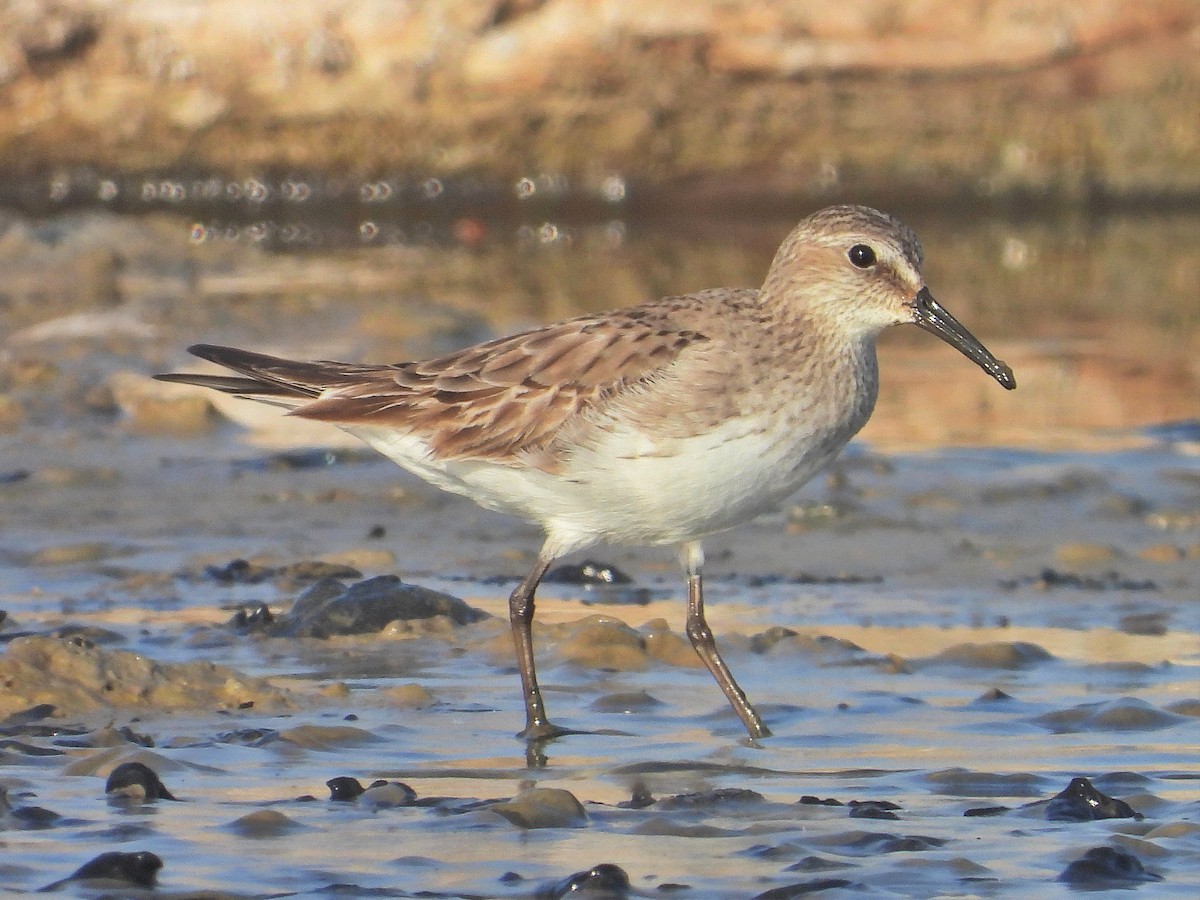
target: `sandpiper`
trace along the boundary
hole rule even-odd
[[[196,344],[189,352],[232,370],[236,375],[173,374],[157,376],[286,407],[292,415],[334,423],[437,487],[541,525],[546,537],[533,567],[512,593],[508,605],[527,716],[522,736],[533,742],[567,733],[550,722],[538,684],[531,635],[536,588],[554,559],[599,543],[678,546],[687,581],[686,634],[753,739],[771,734],[719,654],[704,612],[701,538],[747,521],[785,499],[830,461],[869,419],[878,391],[875,337],[888,326],[914,323],[954,346],[1007,389],[1016,388],[1012,372],[936,301],[922,280],[922,250],[914,233],[896,218],[865,206],[830,206],[802,220],[783,241],[760,289],[711,289],[570,320],[483,343],[432,359],[387,365],[294,361],[227,347]]]

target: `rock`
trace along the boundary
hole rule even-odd
[[[826,877],[813,879],[803,882],[771,889],[755,895],[751,900],[792,900],[796,898],[805,897],[829,890],[852,887],[854,883],[850,879]]]
[[[1171,727],[1186,721],[1185,717],[1158,709],[1139,699],[1126,697],[1117,700],[1083,704],[1063,710],[1046,713],[1033,719],[1034,723],[1060,734],[1091,730],[1125,732],[1151,731]]]
[[[648,657],[641,634],[618,620],[603,616],[591,616],[571,624],[566,635],[555,647],[556,654],[567,662],[584,667],[620,671],[641,671],[648,667]]]
[[[348,587],[333,579],[321,579],[297,599],[289,613],[280,617],[275,632],[284,636],[325,638],[337,635],[377,633],[396,620],[428,619],[440,615],[459,625],[473,623],[488,617],[487,613],[470,606],[458,598],[416,585],[405,584],[397,576],[385,575],[365,580]]]
[[[333,750],[346,747],[379,742],[381,738],[367,730],[347,725],[332,726],[304,724],[280,731],[277,738],[299,747],[314,750]]]
[[[399,807],[411,805],[417,798],[416,792],[408,785],[401,782],[389,782],[385,780],[377,780],[365,789],[358,780],[352,777],[340,776],[325,782],[330,791],[330,800],[336,802],[360,801],[377,808]]]
[[[110,773],[105,785],[105,793],[112,799],[127,799],[137,802],[148,802],[160,799],[172,801],[178,800],[166,787],[155,772],[151,768],[140,762],[127,762],[118,766]]]
[[[655,808],[666,810],[691,809],[700,809],[707,810],[753,804],[764,803],[766,799],[756,791],[739,788],[720,788],[711,790],[676,795],[658,800]]]
[[[336,802],[346,802],[356,800],[365,790],[358,780],[349,776],[339,776],[327,781],[326,785],[330,791],[330,800]]]
[[[1141,861],[1131,853],[1111,847],[1104,846],[1090,849],[1079,859],[1072,862],[1059,876],[1059,881],[1075,885],[1103,887],[1162,880],[1162,876],[1147,871]]]
[[[225,828],[243,837],[251,839],[267,839],[280,837],[303,827],[299,822],[276,810],[260,809],[240,817],[227,824]]]
[[[7,689],[0,693],[0,716],[43,703],[53,704],[61,716],[108,708],[155,710],[237,709],[252,705],[262,709],[287,709],[293,705],[288,694],[265,679],[248,677],[230,668],[200,660],[178,664],[160,663],[142,654],[119,650],[107,650],[70,641],[38,636],[26,636],[13,639],[0,659],[0,681]]]
[[[558,900],[569,897],[593,897],[608,900],[620,900],[630,895],[631,887],[628,875],[622,868],[614,864],[602,863],[585,871],[577,872],[557,882],[538,891],[536,897],[540,900]]]
[[[543,577],[543,583],[551,583],[575,585],[590,587],[629,584],[633,581],[628,575],[613,565],[589,559],[577,564],[563,564],[552,569]]]
[[[703,663],[689,641],[684,636],[672,631],[665,619],[658,618],[650,621],[643,628],[643,645],[648,656],[668,665],[689,668],[703,668]]]
[[[1005,670],[1019,670],[1052,661],[1054,656],[1039,646],[1025,642],[995,642],[986,644],[966,643],[952,646],[921,662],[925,664],[952,665],[973,668],[991,668]]]
[[[487,808],[523,829],[583,827],[587,822],[587,815],[583,807],[571,792],[562,789],[534,787],[523,791],[510,800],[492,804]]]
[[[1047,803],[1045,813],[1047,820],[1077,822],[1116,818],[1125,818],[1144,819],[1142,815],[1133,810],[1129,804],[1121,800],[1109,797],[1097,790],[1087,778],[1077,777],[1072,779],[1067,787]]]
[[[417,798],[416,791],[408,785],[401,782],[391,782],[383,780],[377,780],[364,790],[359,801],[377,808],[386,808],[408,806],[413,804]]]
[[[412,683],[380,689],[376,693],[377,697],[400,709],[423,709],[436,705],[438,701],[434,694],[422,685]]]
[[[127,887],[152,888],[156,885],[157,872],[164,866],[161,858],[149,851],[131,852],[110,851],[99,855],[81,866],[68,877],[44,887],[42,891],[54,891],[71,882],[85,882],[92,886],[107,888]]]

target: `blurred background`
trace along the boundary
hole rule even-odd
[[[182,347],[196,340],[225,341],[299,354],[397,361],[558,317],[716,285],[758,285],[777,245],[797,218],[829,202],[864,202],[902,215],[923,237],[933,293],[1017,371],[1021,389],[1009,397],[956,355],[912,329],[885,338],[883,394],[865,439],[892,447],[987,443],[1048,448],[1125,446],[1171,434],[1192,440],[1200,387],[1200,7],[1189,0],[964,4],[947,0],[808,2],[643,0],[353,0],[280,4],[219,0],[12,0],[0,6],[0,430],[94,421],[153,431],[205,428],[210,415],[142,416],[146,384],[127,376],[182,365]]]

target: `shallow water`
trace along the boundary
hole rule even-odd
[[[1020,389],[1007,395],[945,347],[919,334],[889,336],[882,352],[884,397],[864,440],[778,512],[707,542],[709,617],[732,667],[776,735],[753,745],[682,639],[682,581],[668,553],[608,547],[591,554],[628,572],[638,590],[609,592],[547,584],[538,607],[539,656],[550,712],[560,724],[581,730],[527,757],[504,615],[506,594],[538,548],[536,530],[437,493],[366,452],[279,455],[281,448],[354,445],[284,430],[275,411],[243,403],[221,407],[240,424],[159,397],[141,376],[183,365],[182,346],[201,339],[321,356],[398,359],[575,312],[713,284],[757,282],[786,224],[704,222],[666,232],[650,217],[563,225],[551,240],[496,223],[471,247],[453,238],[358,248],[336,239],[298,253],[196,231],[192,218],[119,219],[85,212],[36,221],[13,217],[3,235],[3,395],[19,407],[0,439],[0,630],[10,660],[29,635],[89,627],[74,659],[100,659],[102,704],[65,688],[66,668],[7,685],[0,718],[53,695],[56,715],[7,725],[0,739],[0,779],[14,808],[41,806],[61,816],[32,828],[29,817],[0,809],[0,890],[34,892],[107,850],[152,851],[163,859],[159,891],[174,896],[205,890],[248,896],[532,896],[602,862],[622,867],[633,887],[595,896],[742,897],[802,884],[830,895],[1047,897],[1072,890],[1055,879],[1093,846],[1132,852],[1161,882],[1106,880],[1099,886],[1190,898],[1199,886],[1200,471],[1196,400],[1200,226],[1193,217],[1088,222],[913,219],[926,244],[936,294],[1017,372]],[[237,607],[286,609],[306,585],[278,576],[252,584],[221,581],[205,570],[241,558],[276,567],[319,558],[441,589],[499,617],[465,627],[437,623],[327,640],[243,634],[226,626]],[[200,694],[196,706],[123,697],[121,650],[166,665],[213,661],[247,676],[229,695]],[[522,828],[491,807],[531,786],[570,790],[585,812],[567,827]],[[1050,822],[1045,803],[1080,775],[1145,817]],[[130,759],[153,767],[180,802],[112,803],[104,797],[104,777]],[[324,782],[341,775],[404,781],[416,791],[417,805],[331,802]],[[893,818],[852,817],[850,801],[890,801]],[[254,826],[237,820],[266,809],[287,818]],[[998,805],[1010,810],[985,818],[964,812]]]

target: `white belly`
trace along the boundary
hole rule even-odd
[[[603,432],[593,444],[574,450],[562,470],[553,474],[531,467],[506,465],[485,461],[441,461],[432,457],[421,439],[392,431],[357,428],[353,432],[392,460],[442,489],[465,496],[486,507],[518,515],[541,525],[556,556],[602,542],[644,545],[680,544],[746,522],[795,491],[839,451],[852,434],[765,433],[744,420],[734,420],[709,433],[657,445],[633,429]]]

